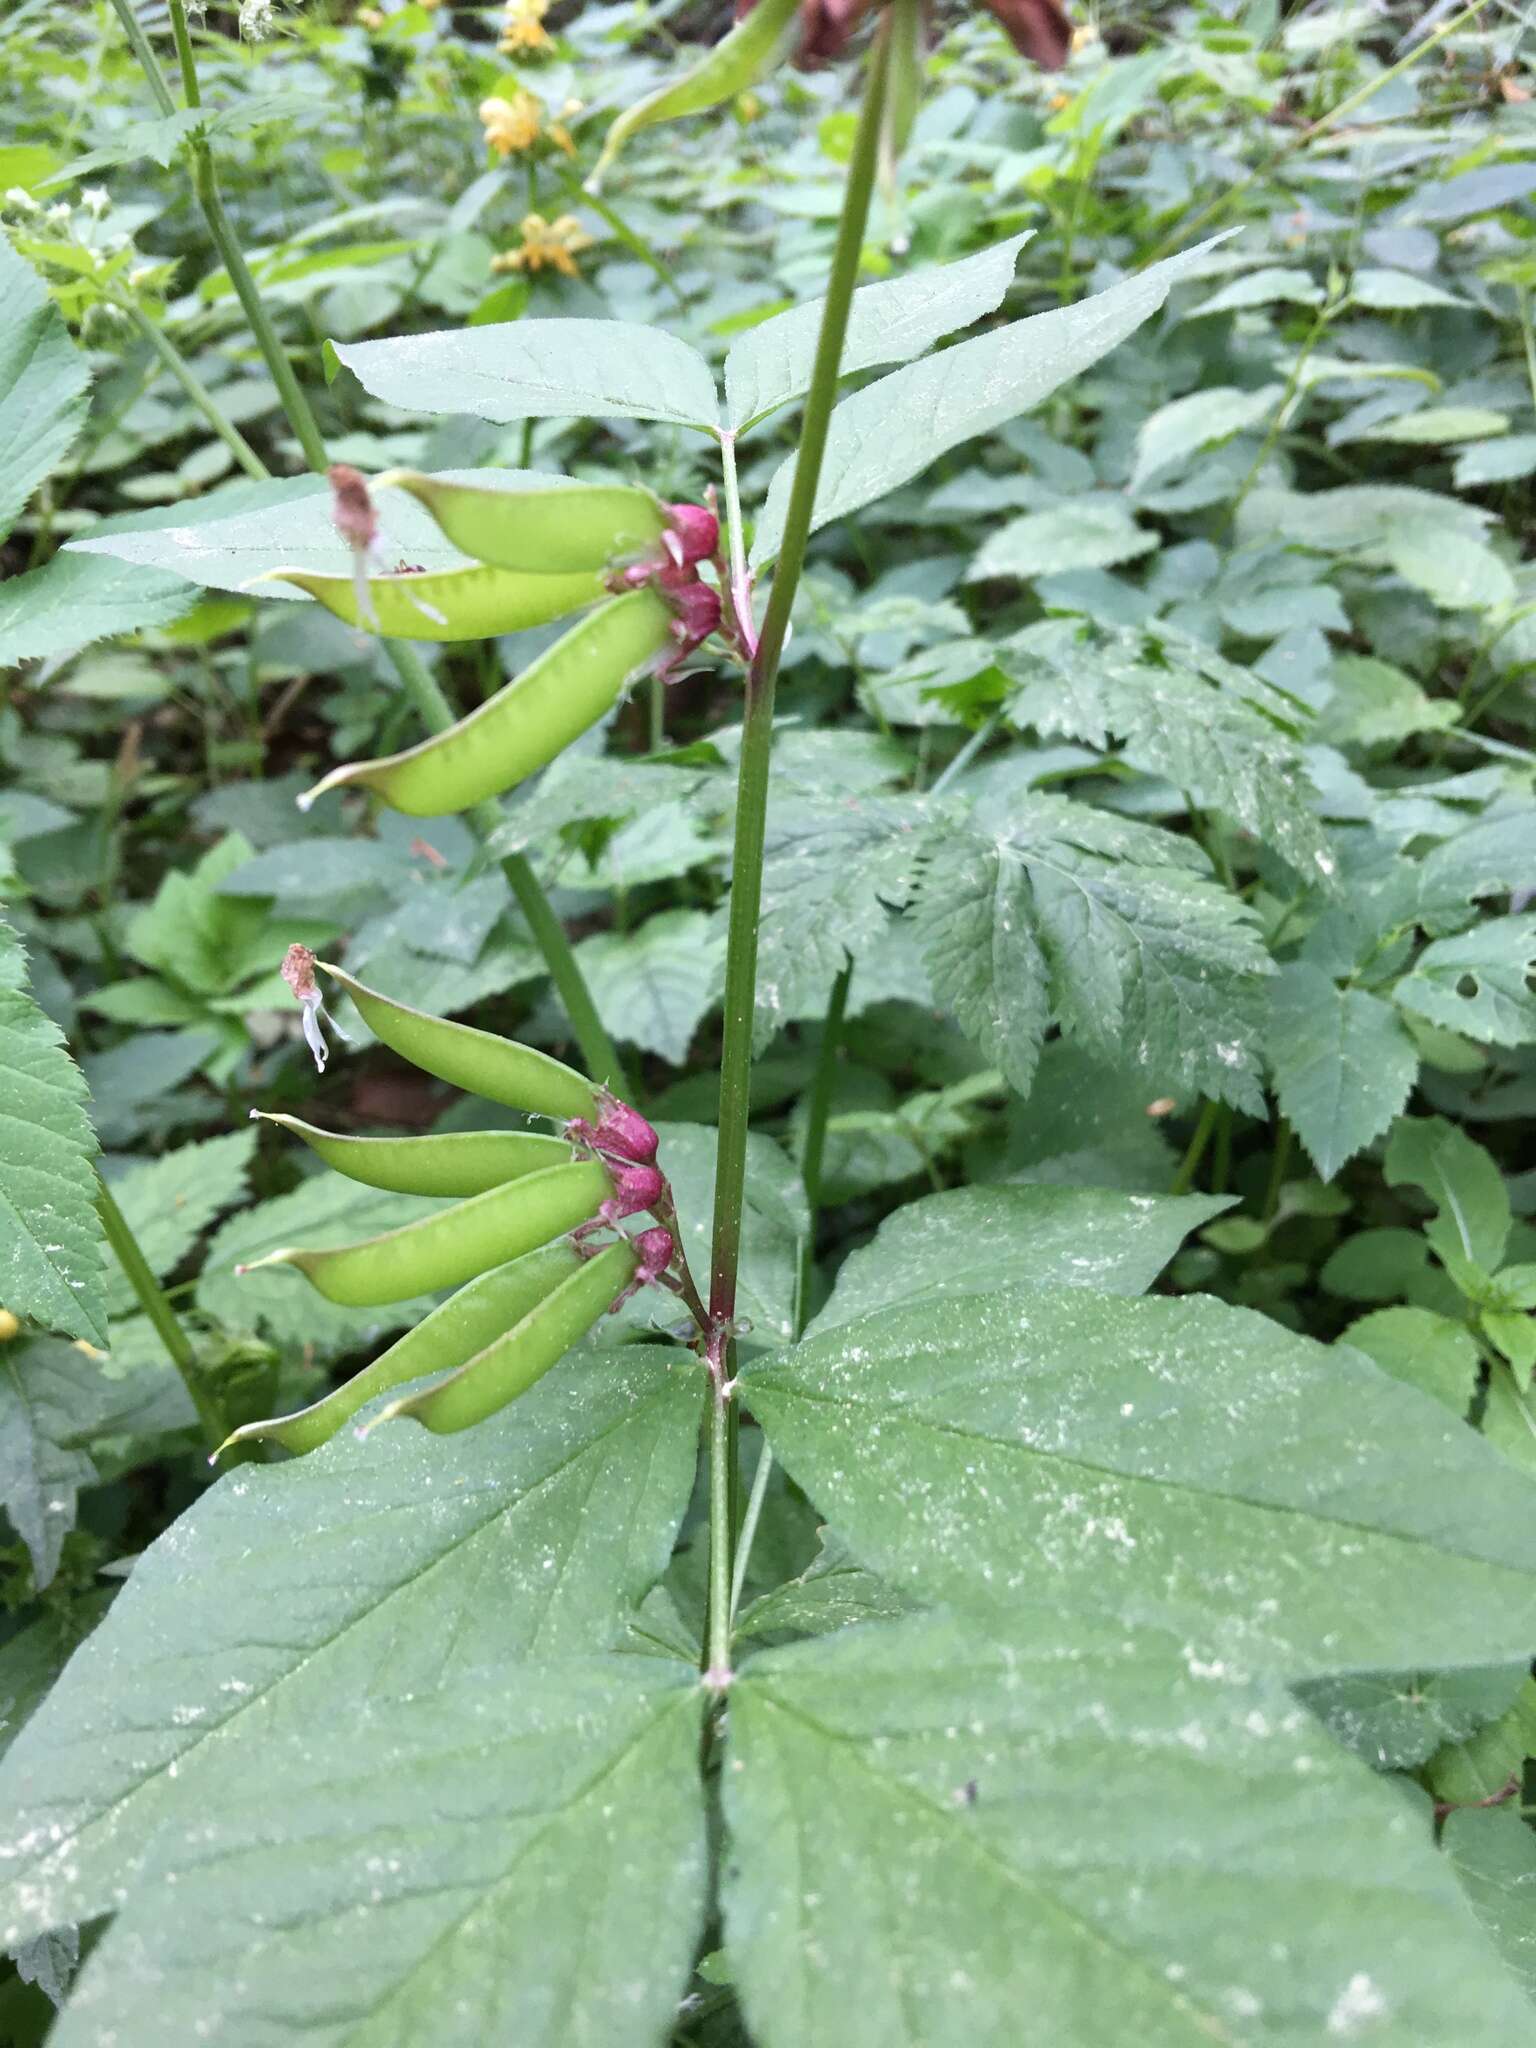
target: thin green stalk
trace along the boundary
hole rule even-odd
[[[1293,1128],[1286,1118],[1280,1116],[1276,1125],[1271,1163],[1262,1210],[1262,1219],[1267,1223],[1272,1221],[1277,1212],[1293,1141]]]
[[[1363,84],[1316,121],[1294,134],[1269,160],[1229,186],[1191,220],[1181,222],[1144,260],[1143,268],[1162,259],[1183,244],[1192,244],[1205,230],[1232,211],[1236,204],[1259,180],[1272,177],[1290,159],[1423,59],[1429,52],[1480,14],[1487,0],[1476,0],[1425,38],[1396,63]]]
[[[107,1240],[141,1307],[160,1338],[193,1404],[210,1450],[218,1448],[230,1431],[215,1394],[202,1378],[192,1346],[153,1275],[127,1222],[98,1170],[97,1208]]]
[[[1255,485],[1288,422],[1306,365],[1338,308],[1326,304],[1318,313],[1296,356],[1281,397],[1263,441],[1226,515],[1229,525],[1234,525],[1239,512]]]
[[[1215,1129],[1220,1106],[1214,1099],[1208,1099],[1204,1103],[1195,1129],[1183,1158],[1170,1185],[1170,1192],[1175,1195],[1185,1194],[1192,1184],[1198,1167]]]
[[[796,1335],[803,1328],[814,1270],[814,1249],[828,1118],[835,1085],[842,1028],[853,969],[851,958],[836,978],[829,998],[811,1091],[801,1170],[808,1214],[806,1235],[802,1245],[797,1284]]]
[[[969,737],[938,776],[929,793],[931,797],[938,797],[959,777],[990,741],[1002,723],[1002,714],[996,713],[990,716]]]
[[[747,564],[736,452],[736,431],[723,430],[720,437],[720,444],[728,542],[730,598],[738,636],[744,653],[749,661],[756,652],[757,641],[752,602],[752,586]]]
[[[733,1569],[732,1486],[732,1396],[722,1376],[716,1375],[711,1397],[709,1424],[709,1512],[710,1534],[708,1614],[705,1683],[718,1693],[730,1684]]]
[[[248,476],[257,480],[268,480],[270,472],[164,332],[134,302],[115,301],[153,348],[162,363]]]
[[[145,75],[159,113],[168,117],[176,111],[175,103],[156,55],[130,0],[111,0],[128,42]]]
[[[734,1317],[740,1249],[748,1130],[758,935],[776,679],[791,612],[805,558],[852,297],[855,289],[875,175],[891,47],[888,15],[883,18],[872,50],[841,214],[777,568],[760,638],[749,672],[739,776],[726,961],[719,1135],[712,1249],[710,1311],[724,1325]]]
[[[670,268],[639,233],[625,222],[610,204],[586,187],[575,173],[567,172],[562,175],[562,182],[572,202],[589,208],[602,218],[629,252],[651,269],[671,293],[679,309],[686,312],[689,305]]]
[[[758,1461],[737,1544],[731,1591],[730,1613],[733,1621],[738,1610],[749,1563],[751,1550],[759,1523],[774,1462],[771,1446],[763,1439]]]

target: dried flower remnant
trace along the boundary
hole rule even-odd
[[[1062,68],[1073,46],[1073,29],[1058,0],[983,0],[989,11],[999,20],[1021,55],[1045,70]],[[872,0],[801,0],[801,38],[795,61],[802,68],[814,68],[840,55],[859,24],[871,8]],[[738,0],[738,19],[750,12],[757,0]]]
[[[352,552],[354,588],[360,619],[378,631],[378,621],[368,584],[368,569],[377,545],[378,531],[377,518],[366,480],[358,470],[347,464],[333,464],[327,473],[332,489],[332,520],[336,530]]]
[[[289,986],[302,1008],[302,1030],[319,1072],[324,1074],[329,1056],[329,1049],[321,1027],[321,1017],[329,1015],[324,1010],[322,994],[315,980],[316,955],[308,948],[296,942],[289,947],[279,971],[281,977]],[[332,1018],[328,1019],[339,1036],[344,1037]]]

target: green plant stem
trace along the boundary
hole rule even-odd
[[[1177,1195],[1186,1193],[1190,1187],[1205,1151],[1214,1132],[1221,1105],[1211,1098],[1204,1102],[1194,1133],[1170,1185],[1170,1193]]]
[[[732,1580],[730,1610],[733,1623],[738,1610],[750,1559],[750,1554],[760,1520],[768,1483],[775,1462],[771,1447],[764,1438],[761,1446],[752,1486],[738,1538]]]
[[[687,312],[688,302],[669,266],[654,250],[647,241],[625,222],[612,206],[585,186],[574,172],[564,172],[561,177],[565,190],[574,203],[589,208],[603,219],[630,253],[651,269],[667,288],[681,311]]]
[[[1157,262],[1183,244],[1193,243],[1204,231],[1230,213],[1243,196],[1260,180],[1273,177],[1289,160],[1411,68],[1448,37],[1477,18],[1488,0],[1473,0],[1471,4],[1433,31],[1397,62],[1356,89],[1325,114],[1293,135],[1268,161],[1229,186],[1192,219],[1181,222],[1145,259],[1142,268]]]
[[[709,1424],[709,1583],[705,1681],[715,1692],[723,1692],[730,1680],[733,1567],[733,1398],[722,1375],[715,1375],[711,1392]]]
[[[1262,1211],[1262,1219],[1267,1223],[1273,1219],[1277,1211],[1293,1140],[1292,1126],[1286,1118],[1280,1117],[1276,1124],[1272,1156]]]
[[[153,1275],[133,1233],[103,1178],[98,1173],[97,1206],[107,1240],[141,1307],[160,1338],[193,1404],[210,1450],[217,1448],[230,1431],[219,1403],[201,1375],[192,1346]]]
[[[796,1336],[803,1329],[814,1269],[815,1236],[820,1199],[827,1124],[836,1078],[842,1028],[854,963],[850,958],[835,980],[828,1003],[811,1091],[801,1171],[807,1206],[807,1227],[799,1263],[796,1310]]]
[[[1235,525],[1238,514],[1255,485],[1289,420],[1306,365],[1334,315],[1336,307],[1326,304],[1318,313],[1295,358],[1281,397],[1261,445],[1226,515],[1228,524]]]
[[[735,1316],[748,1134],[758,935],[776,679],[790,616],[805,557],[853,291],[856,283],[876,170],[890,53],[889,19],[883,16],[871,56],[839,224],[778,565],[761,633],[749,672],[739,775],[726,960],[719,1135],[712,1245],[710,1312],[724,1324]]]
[[[197,375],[164,333],[138,306],[128,301],[115,301],[149,343],[162,363],[216,435],[230,451],[247,476],[257,480],[269,479],[270,471],[223,411]]]

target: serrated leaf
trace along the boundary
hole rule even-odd
[[[301,1461],[244,1469],[223,1479],[138,1560],[126,1590],[5,1759],[4,1810],[25,1814],[26,1839],[8,1861],[0,1911],[6,1941],[117,1906],[163,1829],[197,1827],[231,1809],[330,1729],[337,1769],[364,1708],[472,1700],[482,1667],[498,1667],[497,1710],[504,1715],[528,1665],[602,1650],[665,1564],[693,1479],[701,1377],[679,1354],[630,1348],[603,1361],[576,1360],[557,1368],[511,1407],[457,1440],[450,1459],[430,1433],[395,1424],[361,1440],[347,1432]],[[414,1766],[434,1746],[410,1747]]]
[[[1298,961],[1283,967],[1272,985],[1266,1048],[1279,1102],[1325,1182],[1384,1131],[1403,1108],[1419,1071],[1418,1049],[1388,1002],[1363,989],[1338,986],[1330,975],[1307,961]]]
[[[61,552],[43,567],[15,577],[0,586],[0,667],[66,653],[111,636],[169,623],[187,611],[197,599],[195,586],[176,576],[152,573],[108,558]]]
[[[103,1235],[95,1207],[96,1182],[92,1164],[98,1145],[86,1110],[87,1086],[59,1031],[28,993],[25,955],[13,932],[0,924],[0,1306],[69,1336],[104,1340]]]
[[[429,2038],[447,2048],[481,2048],[492,2039],[534,2048],[637,2048],[666,2039],[688,1976],[703,1910],[707,1855],[698,1752],[703,1695],[690,1669],[627,1655],[532,1667],[496,1661],[470,1674],[446,1696],[357,1698],[327,1728],[275,1732],[262,1776],[219,1802],[216,1824],[189,1809],[155,1841],[147,1874],[96,1951],[55,2030],[59,2048],[95,2042],[104,2023],[126,2044],[213,2036],[230,2048],[254,2048],[270,2039],[269,2001],[281,2001],[284,2028],[319,2047]],[[285,1814],[281,1851],[274,1855],[271,1788],[279,1788]]]
[[[1009,521],[986,540],[965,575],[968,583],[994,578],[1033,579],[1072,570],[1109,567],[1138,558],[1159,546],[1157,534],[1138,526],[1130,510],[1119,497],[1080,498]]]
[[[524,319],[515,323],[334,345],[336,355],[371,395],[413,413],[465,413],[501,423],[544,417],[605,418],[627,417],[667,421],[714,431],[720,412],[713,374],[701,356],[686,343],[662,330],[618,320]]]
[[[1330,744],[1376,746],[1399,741],[1424,731],[1442,730],[1458,723],[1460,707],[1448,698],[1430,698],[1410,676],[1392,664],[1371,656],[1345,655],[1334,659],[1330,672],[1332,692],[1315,728],[1316,739]]]
[[[782,796],[770,805],[762,884],[756,1000],[756,1035],[760,1047],[788,1020],[825,1001],[832,984],[847,962],[876,950],[889,927],[891,912],[911,900],[918,863],[932,827],[931,813],[919,798],[842,793],[823,797]]]
[[[839,367],[840,376],[879,366],[910,361],[946,336],[960,331],[1000,306],[1011,284],[1019,252],[1032,237],[1030,230],[960,260],[861,288],[853,295]],[[818,299],[762,322],[734,340],[725,362],[727,425],[738,432],[808,390],[825,302]]]
[[[1536,997],[1529,980],[1536,963],[1536,915],[1528,914],[1485,920],[1462,934],[1432,942],[1419,956],[1410,973],[1397,983],[1393,996],[1404,1007],[1438,1025],[1484,1043],[1518,1045],[1536,1040]]]
[[[1202,858],[1189,841],[1061,799],[1034,796],[1009,806],[1007,826],[991,835],[958,829],[939,841],[922,868],[915,916],[935,991],[1022,1094],[1030,1087],[1045,1027],[1052,1017],[1090,1052],[1112,1064],[1128,1058],[1151,1076],[1251,1108],[1260,1101],[1255,1078],[1262,983],[1271,966],[1242,904],[1195,869]]]
[[[895,372],[840,403],[832,415],[812,523],[815,529],[883,496],[922,471],[950,449],[1025,412],[1108,353],[1161,308],[1174,284],[1205,256],[1208,243],[1128,277],[1098,295],[997,329]],[[775,474],[752,547],[754,566],[772,559],[780,546],[794,465],[790,457]]]
[[[694,1034],[715,1003],[723,954],[723,938],[706,912],[682,909],[660,912],[634,931],[595,934],[579,943],[577,957],[605,1026],[613,1035],[679,1066],[685,1063]]]
[[[257,1136],[250,1125],[227,1135],[184,1145],[154,1160],[141,1161],[112,1184],[112,1193],[155,1278],[164,1279],[178,1265],[213,1218],[240,1198]],[[115,1270],[108,1279],[107,1306],[110,1315],[131,1314],[137,1300],[126,1278]]]
[[[1492,1273],[1502,1262],[1511,1220],[1510,1203],[1502,1177],[1492,1157],[1462,1130],[1441,1116],[1399,1119],[1385,1154],[1384,1173],[1388,1186],[1416,1185],[1428,1196],[1438,1212],[1424,1232],[1441,1255],[1470,1261]]]
[[[1000,1269],[1015,1283],[1090,1287],[1104,1293],[1134,1295],[1149,1287],[1187,1234],[1231,1204],[1226,1197],[1132,1197],[1106,1188],[1007,1185],[951,1189],[913,1201],[886,1218],[870,1244],[854,1249],[841,1268],[830,1300],[808,1329],[815,1336],[876,1309],[939,1295],[966,1296],[994,1290]]]
[[[724,1799],[731,1838],[726,1897],[726,1960],[761,2048],[884,2048],[894,2040],[1004,2048],[1034,2037],[1060,2048],[1094,2048],[1131,2039],[1164,2048],[1223,2041],[1259,2048],[1358,2036],[1392,2048],[1456,2048],[1470,2038],[1521,2038],[1522,2000],[1486,1962],[1486,1946],[1420,1819],[1359,1760],[1332,1746],[1283,1691],[1200,1663],[1179,1638],[1031,1603],[1001,1640],[931,1619],[867,1628],[755,1657],[733,1687]]]
[[[1199,804],[1223,812],[1274,849],[1309,882],[1332,880],[1335,862],[1322,829],[1299,741],[1304,711],[1257,676],[1189,640],[1161,631],[1109,633],[1053,620],[1015,635],[1002,652],[1003,665],[1019,687],[1009,703],[1010,719],[1045,734],[1064,734],[1103,748],[1113,736],[1134,765],[1173,784]]]
[[[1529,1484],[1442,1407],[1390,1382],[1369,1362],[1313,1343],[1249,1313],[1203,1298],[1118,1300],[1078,1290],[1026,1287],[875,1312],[747,1370],[745,1399],[791,1476],[834,1521],[861,1559],[900,1590],[1002,1624],[1033,1600],[1166,1627],[1202,1657],[1299,1676],[1518,1659],[1536,1630],[1536,1551]]]
[[[1389,1375],[1434,1397],[1459,1416],[1467,1416],[1479,1382],[1481,1366],[1476,1343],[1465,1325],[1420,1307],[1402,1306],[1378,1310],[1351,1324],[1341,1340],[1367,1355]]]
[[[1205,388],[1163,405],[1146,417],[1138,431],[1135,461],[1128,488],[1138,494],[1164,472],[1186,461],[1190,456],[1267,420],[1285,395],[1283,385],[1271,384],[1252,390],[1216,386]]]
[[[1361,1674],[1312,1682],[1298,1689],[1308,1708],[1323,1721],[1330,1734],[1379,1770],[1402,1770],[1423,1762],[1446,1743],[1460,1741],[1505,1711],[1525,1680],[1526,1666],[1515,1664],[1424,1674]]]
[[[84,421],[89,381],[87,361],[72,343],[62,317],[38,274],[0,235],[0,541],[7,536],[36,488],[63,460]]]

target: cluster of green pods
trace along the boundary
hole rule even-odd
[[[530,1047],[410,1008],[305,955],[298,987],[312,987],[315,966],[346,990],[377,1037],[423,1071],[492,1101],[555,1120],[569,1135],[492,1131],[427,1136],[357,1137],[327,1132],[289,1115],[271,1114],[268,1120],[296,1134],[333,1170],[371,1187],[453,1199],[450,1207],[365,1241],[316,1248],[284,1247],[238,1270],[291,1266],[327,1299],[348,1306],[382,1305],[454,1288],[459,1290],[347,1383],[295,1414],[246,1424],[227,1443],[264,1440],[298,1453],[322,1445],[378,1394],[435,1373],[440,1377],[385,1407],[376,1420],[409,1415],[438,1433],[462,1429],[502,1408],[557,1363],[598,1317],[636,1285],[664,1277],[674,1249],[668,1232],[652,1230],[633,1240],[616,1228],[622,1218],[645,1209],[662,1185],[659,1172],[640,1158],[655,1137],[637,1113],[613,1102],[576,1070]],[[600,1249],[587,1241],[607,1224],[618,1234]]]
[[[354,576],[278,568],[262,579],[288,582],[318,600],[346,623],[400,638],[455,641],[499,635],[584,612],[569,631],[506,686],[449,729],[397,755],[338,767],[298,800],[304,808],[332,787],[366,786],[392,807],[411,816],[443,816],[504,792],[543,766],[606,714],[630,684],[647,671],[666,672],[713,631],[721,619],[718,591],[698,577],[698,565],[716,552],[718,533],[712,514],[697,506],[666,506],[640,486],[518,481],[494,488],[398,469],[376,480],[415,496],[455,547],[474,559],[452,570],[430,571],[406,562],[377,573],[377,525],[367,484],[355,471],[337,470],[333,519],[354,552]]]

